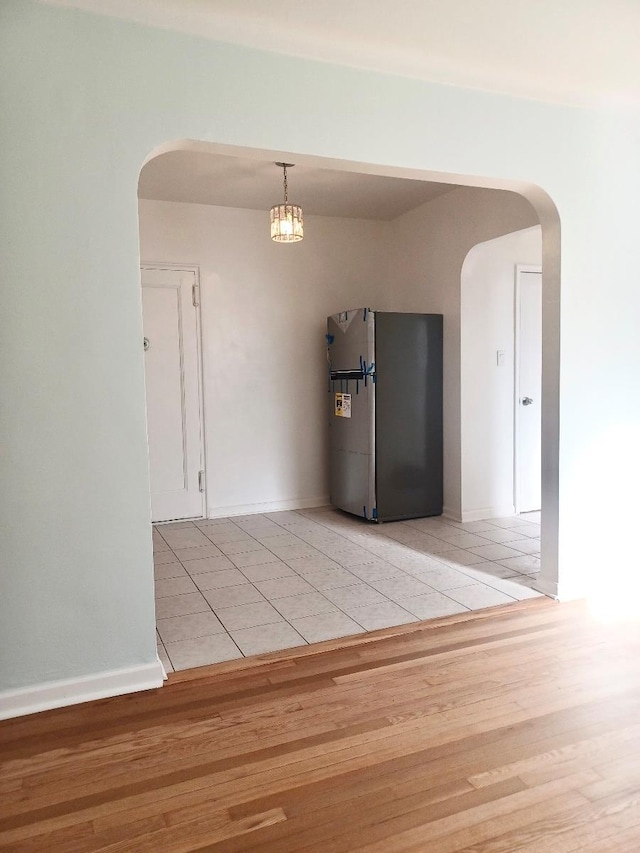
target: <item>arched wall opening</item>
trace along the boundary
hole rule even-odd
[[[541,226],[532,226],[475,245],[466,256],[461,273],[461,398],[462,420],[462,490],[461,511],[465,521],[540,510],[540,500],[534,483],[526,481],[527,493],[523,496],[516,477],[517,381],[519,374],[519,304],[521,277],[526,268],[530,290],[534,287],[531,314],[542,315],[533,305],[540,290],[542,263]],[[527,402],[528,424],[539,420],[540,395],[536,390],[535,399]],[[525,368],[534,358],[540,370],[539,346],[529,346],[525,355]],[[537,451],[532,447],[528,463],[536,464]],[[539,322],[529,324],[538,339],[540,334]],[[522,395],[535,392],[522,388]],[[539,436],[535,443],[539,451]]]
[[[541,392],[541,347],[542,237],[540,226],[533,226],[477,244],[466,254],[461,273],[461,513],[465,521],[507,517],[525,513],[527,521],[536,521],[541,505]],[[504,553],[508,568],[534,572],[539,565],[537,541],[516,543],[519,537],[502,530],[498,537],[504,549],[522,544],[526,556]]]
[[[209,222],[173,218],[166,207],[172,202],[141,200],[141,260],[201,263],[203,241],[216,253],[216,242],[227,250],[237,234],[243,235],[235,248],[247,257],[257,251],[265,265],[260,281],[244,261],[240,275],[230,275],[230,254],[221,265],[209,257],[201,270],[203,327],[216,330],[210,339],[203,341],[204,383],[208,465],[206,514],[215,516],[293,508],[327,502],[324,417],[309,393],[309,383],[290,370],[278,371],[261,336],[268,327],[277,346],[289,354],[288,364],[306,363],[307,378],[322,384],[324,319],[329,314],[363,303],[385,310],[441,312],[445,315],[445,511],[452,517],[462,519],[460,356],[460,270],[471,246],[485,239],[541,223],[545,258],[544,428],[545,464],[543,477],[544,529],[542,589],[549,594],[557,593],[557,396],[559,308],[559,219],[553,203],[540,189],[520,183],[372,165],[279,151],[269,151],[183,140],[155,148],[144,163],[172,151],[208,153],[269,163],[284,160],[322,171],[354,173],[455,185],[457,189],[392,221],[374,224],[365,234],[343,221],[343,245],[326,217],[316,218],[326,243],[314,243],[312,217],[308,220],[305,239],[300,246],[280,247],[269,243],[264,212],[225,208],[208,214],[200,207],[199,216],[210,216]],[[242,374],[246,406],[232,407],[226,399],[231,356]],[[220,488],[220,482],[228,482],[241,445],[249,449],[250,467],[238,478],[244,489]],[[285,396],[294,387],[300,403],[284,421],[271,400]],[[249,378],[257,361],[276,382],[272,389]],[[283,286],[275,264],[284,263],[298,286]],[[174,243],[172,236],[186,232],[199,233],[200,243]],[[257,417],[261,424],[261,448],[251,438]],[[306,322],[296,330],[295,318],[308,311]],[[449,261],[443,266],[433,259],[449,251]],[[464,227],[465,239],[457,242],[451,236]],[[274,169],[274,202],[278,192],[278,176]],[[306,347],[302,358],[296,357],[296,347]],[[309,430],[309,423],[318,424],[317,434]],[[424,235],[435,234],[431,247]],[[226,428],[217,413],[225,412]],[[449,268],[458,283],[451,285]],[[330,262],[323,271],[323,257]]]

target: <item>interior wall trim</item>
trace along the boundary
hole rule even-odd
[[[316,508],[330,505],[330,500],[328,495],[324,495],[318,497],[292,500],[217,507],[210,508],[208,514],[208,518],[219,518],[260,513]]]
[[[545,595],[560,601],[574,600],[584,597],[584,590],[575,590],[573,595],[567,590],[561,590],[557,582],[550,581],[538,575],[533,584],[534,588]]]
[[[446,506],[443,506],[442,516],[452,521],[460,522],[463,520],[461,514],[459,510],[455,510]]]
[[[160,659],[147,664],[102,672],[81,677],[61,680],[0,692],[0,720],[13,718],[42,711],[124,694],[161,687],[164,680],[164,672]]]
[[[477,510],[463,511],[461,521],[466,522],[490,520],[493,518],[504,518],[516,515],[515,505],[511,504],[506,504],[497,506],[482,508]]]

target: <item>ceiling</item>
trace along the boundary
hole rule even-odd
[[[608,102],[640,104],[640,0],[398,0],[391,5],[387,0],[299,0],[292,4],[275,3],[270,0],[44,0],[53,5],[69,6],[222,41],[322,61],[518,96],[576,104]]]
[[[272,162],[199,151],[179,150],[161,154],[147,163],[141,171],[138,193],[141,198],[264,210],[281,201],[283,196],[283,171]],[[390,220],[457,187],[453,185],[296,165],[288,170],[289,200],[302,205],[306,214],[367,219]]]

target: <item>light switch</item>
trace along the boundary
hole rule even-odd
[[[498,350],[496,354],[497,361],[497,365],[498,367],[502,367],[505,365],[506,355],[505,351],[501,350]]]

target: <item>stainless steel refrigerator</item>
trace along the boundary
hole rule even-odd
[[[328,387],[330,403],[330,498],[332,505],[366,519],[381,522],[442,514],[442,315],[381,312],[364,308],[348,311],[328,317],[327,336],[329,371]]]

